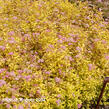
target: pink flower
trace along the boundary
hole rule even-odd
[[[102,2],[102,0],[97,0],[98,2]]]
[[[11,44],[16,42],[13,40],[12,40],[8,42],[11,43]]]
[[[75,97],[75,95],[76,94],[72,93],[72,96]]]
[[[68,34],[73,37],[75,36],[75,35],[71,33]]]
[[[93,65],[92,64],[88,64],[90,72],[93,68]]]
[[[4,39],[0,37],[0,41]]]
[[[29,75],[24,77],[27,81],[31,79],[31,76]]]
[[[62,38],[63,41],[67,41],[67,38],[65,37]]]
[[[23,35],[26,37],[30,37],[30,35],[28,34]]]
[[[7,54],[12,55],[13,55],[13,52],[11,52]]]
[[[36,51],[35,54],[38,54]]]
[[[72,45],[72,43],[68,43],[68,45]]]
[[[18,73],[22,73],[23,71],[22,70],[18,70]]]
[[[15,16],[12,18],[16,20],[18,18]]]
[[[8,31],[8,35],[12,36],[13,35],[16,33],[14,31],[10,31],[9,33]]]
[[[74,57],[78,58],[80,57],[80,54],[79,54]]]
[[[42,27],[38,25],[37,28],[41,28]]]
[[[4,72],[5,70],[5,68],[1,68],[3,69],[0,69],[0,73]]]
[[[48,71],[46,72],[44,73],[46,74],[50,74],[50,72]]]
[[[58,35],[58,38],[62,38],[62,35]]]
[[[47,28],[46,32],[50,32],[49,28],[48,30]]]
[[[36,22],[37,22],[41,21],[37,19]],[[39,15],[38,13],[37,15]]]
[[[67,48],[65,46],[61,46],[61,48],[65,50]]]
[[[81,48],[80,47],[76,47],[76,50],[80,52],[81,50]]]
[[[60,98],[61,96],[61,94],[58,94],[57,97]]]
[[[57,41],[60,43],[64,43],[63,42],[61,39]]]
[[[10,109],[10,104],[8,104],[6,105],[7,109]]]
[[[39,33],[35,33],[36,36],[37,34],[37,36],[41,34]]]
[[[72,37],[67,39],[70,41],[71,42],[76,42]]]
[[[55,82],[59,83],[60,82],[60,78],[56,77],[55,80]]]
[[[5,84],[7,83],[3,80],[0,80],[0,87],[4,85]]]
[[[62,69],[59,69],[59,73],[60,75],[62,71],[60,70]]]
[[[24,42],[25,41],[25,37],[22,37],[22,41]]]
[[[73,59],[70,55],[69,57],[69,60],[72,61],[73,61]]]
[[[8,20],[8,18],[5,18],[5,20]]]
[[[8,73],[11,75],[9,76],[15,76],[15,73],[13,72]]]
[[[83,104],[78,104],[78,109],[80,109],[82,105]]]
[[[104,44],[108,43],[104,40],[102,40],[102,43]]]
[[[4,46],[0,46],[0,49],[5,50],[5,47]]]
[[[19,109],[24,109],[23,105],[19,105],[18,108]]]
[[[105,56],[106,59],[109,60],[109,56]]]
[[[37,6],[42,7],[42,5],[40,4]]]
[[[49,47],[51,48],[55,47],[54,46],[50,44]]]
[[[14,104],[13,109],[16,109],[16,105],[15,106]]]
[[[56,101],[57,105],[60,105],[61,100],[59,99]]]
[[[95,38],[97,39],[94,39],[95,42],[97,42],[101,39]]]
[[[43,59],[39,59],[38,62],[39,63],[43,62],[42,63],[45,61]]]

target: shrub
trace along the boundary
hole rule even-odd
[[[56,109],[77,109],[83,105],[83,108],[89,108],[89,104],[91,100],[96,100],[99,94],[103,79],[109,72],[109,33],[103,20],[102,14],[95,9],[92,10],[86,3],[82,3],[80,2],[77,4],[74,3],[72,4],[66,1],[58,0],[42,0],[37,1],[25,0],[8,0],[4,1],[0,1],[0,8],[1,6],[0,15],[1,15],[0,22],[0,69],[0,95],[0,99],[2,100],[7,97],[8,98],[19,98],[29,99],[44,98],[47,100],[43,102],[17,102],[1,102],[1,108],[16,108],[14,107],[23,108],[23,107],[28,108],[29,106],[33,109]],[[108,98],[105,92],[104,99]]]

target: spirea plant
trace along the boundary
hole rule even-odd
[[[102,17],[102,13],[93,8],[88,7],[87,3],[72,4],[67,1],[59,0],[40,0],[36,1],[26,0],[1,0],[0,3],[0,109],[28,109],[26,108],[34,109],[72,109],[85,108],[89,109],[89,105],[93,99],[96,101],[99,95],[102,83],[104,77],[109,75],[109,32],[106,28],[106,25]],[[30,102],[18,101],[20,102],[13,101],[7,102],[2,100],[5,98],[21,99],[19,98],[28,99],[44,98],[47,99],[43,102]],[[109,96],[107,93],[109,89],[107,86],[103,99],[106,100]]]

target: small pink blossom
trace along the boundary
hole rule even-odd
[[[78,58],[80,57],[80,54],[79,54],[74,57]]]
[[[28,82],[31,78],[31,76],[30,75],[24,77]]]
[[[55,47],[51,44],[48,46],[51,48]]]
[[[37,36],[41,34],[39,33],[35,33],[36,36],[37,34]]]
[[[36,87],[39,85],[37,84],[32,85]]]
[[[81,48],[80,47],[76,47],[76,50],[80,52],[81,50]]]
[[[0,37],[0,41],[4,39]]]
[[[30,37],[30,35],[28,34],[23,35],[26,37]]]
[[[55,78],[55,82],[59,83],[61,79],[57,77]]]
[[[5,50],[5,47],[4,46],[0,46],[0,49]]]
[[[16,20],[18,18],[15,16],[12,18]]]
[[[18,73],[23,73],[23,71],[22,70],[18,70]]]
[[[41,21],[37,19],[36,22],[37,22]],[[39,15],[38,13],[37,15]]]
[[[9,72],[10,77],[11,76],[15,76],[15,74],[12,70],[12,72]]]
[[[7,54],[12,55],[13,55],[13,52],[11,52]]]
[[[35,52],[35,54],[38,54],[38,52]]]
[[[23,105],[19,105],[18,108],[19,109],[24,109]]]
[[[13,109],[16,109],[16,105],[15,106],[14,104]]]
[[[10,109],[10,104],[8,104],[6,105],[7,109]]]
[[[40,93],[40,90],[37,90],[36,93],[40,95],[41,91]]]
[[[58,35],[58,38],[62,38],[62,35]]]
[[[58,94],[57,97],[60,98],[61,96],[61,94]]]
[[[57,105],[60,105],[61,100],[59,99],[56,101]]]
[[[22,37],[22,41],[25,42],[25,37]]]
[[[37,28],[41,28],[42,27],[38,25]]]
[[[42,5],[40,4],[37,5],[40,7],[42,7]]]
[[[72,45],[72,43],[68,43],[68,45]]]
[[[60,70],[62,69],[59,69],[59,73],[60,75],[62,71]]]
[[[98,2],[102,2],[102,0],[97,0]]]
[[[44,73],[46,74],[50,74],[50,72],[48,71],[46,72]]]
[[[8,31],[8,35],[12,36],[13,35],[16,33],[14,31],[10,31],[9,33]]]
[[[67,41],[67,38],[65,37],[62,38],[63,41]]]
[[[94,39],[95,42],[97,42],[101,39],[95,38],[97,39]]]
[[[5,18],[5,20],[8,20],[10,18]]]
[[[43,62],[42,63],[45,61],[43,59],[39,59],[38,62],[39,63]]]
[[[76,42],[72,37],[67,39],[70,41],[71,42]]]
[[[68,34],[73,37],[75,36],[75,35],[71,33]]]
[[[46,32],[50,32],[49,28],[48,30],[47,28]]]
[[[92,64],[88,64],[90,72],[93,68],[93,65]]]
[[[75,95],[76,94],[72,93],[72,96],[75,97]]]
[[[11,43],[11,44],[16,42],[14,40],[10,40],[9,43]]]
[[[65,50],[67,48],[65,46],[61,46],[61,48]]]
[[[83,104],[78,104],[78,109],[80,109],[82,105]]]
[[[0,73],[4,72],[4,71],[7,69],[4,68],[0,69]]]
[[[102,43],[104,44],[108,43],[104,40],[102,40]]]
[[[106,58],[105,59],[109,60],[109,55],[104,57]]]
[[[0,87],[4,85],[5,84],[7,83],[3,80],[0,80]]]
[[[70,55],[69,57],[69,60],[72,61],[73,61],[73,59]]]
[[[60,43],[64,43],[63,42],[61,39],[57,41]]]

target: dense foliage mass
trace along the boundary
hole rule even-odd
[[[1,103],[0,106],[1,109],[12,108],[26,109],[30,107],[32,109],[77,109],[81,107],[81,105],[83,109],[86,107],[88,109],[91,102],[91,100],[96,100],[100,92],[102,82],[105,76],[109,75],[109,33],[107,29],[106,30],[106,25],[102,18],[102,14],[95,9],[92,10],[86,3],[71,4],[71,3],[60,0],[41,0],[37,1],[25,0],[5,0],[0,2],[0,96]],[[1,99],[5,98],[29,98],[44,98],[47,100],[43,102],[6,102]],[[107,93],[109,88],[107,87],[103,99],[106,100],[109,96]]]

